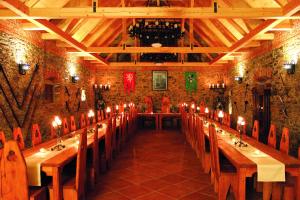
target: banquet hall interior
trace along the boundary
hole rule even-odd
[[[0,0],[0,200],[210,200],[214,199],[257,200],[300,200],[300,104],[300,0],[90,0]]]

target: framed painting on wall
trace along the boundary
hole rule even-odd
[[[168,72],[166,71],[152,71],[152,78],[153,90],[158,91],[162,91],[167,90],[168,86]]]

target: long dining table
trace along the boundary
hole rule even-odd
[[[252,177],[255,172],[256,174],[258,169],[257,164],[245,156],[239,151],[237,150],[235,146],[228,143],[219,135],[218,138],[218,147],[221,153],[233,164],[237,171],[238,181],[238,192],[237,196],[239,200],[243,200],[246,199],[246,177]],[[252,138],[243,134],[242,141],[256,148],[260,151],[270,156],[280,162],[284,164],[285,168],[285,172],[289,173],[292,176],[296,177],[296,187],[299,188],[300,186],[300,160],[279,151]],[[211,123],[215,124],[220,130],[228,132],[238,137],[239,132],[212,120],[209,120],[208,123],[204,127],[204,133],[207,138],[209,137],[208,127],[207,125]],[[300,200],[300,190],[297,189],[296,199]]]
[[[62,171],[65,165],[69,163],[72,160],[76,158],[78,151],[77,145],[72,146],[74,147],[69,147],[65,149],[61,150],[61,152],[48,159],[42,161],[41,166],[41,172],[44,172],[48,176],[52,177],[53,191],[53,200],[63,200],[62,181]],[[51,151],[50,149],[57,144],[57,139],[53,139],[48,141],[29,149],[27,149],[22,152],[25,159],[33,155],[41,152],[41,149]],[[102,127],[98,133],[98,138],[104,140],[107,126],[107,121],[101,121]],[[95,133],[95,131],[91,132],[87,136],[87,148],[92,148],[93,140],[94,142],[93,136]],[[75,136],[84,130],[80,129],[73,132],[69,133],[69,137],[65,138],[65,140],[69,139],[72,137],[77,137]],[[88,130],[95,129],[96,123],[87,127]]]

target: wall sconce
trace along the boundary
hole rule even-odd
[[[72,83],[76,83],[79,79],[79,76],[77,75],[72,75],[71,78]]]
[[[19,63],[18,66],[19,70],[19,74],[24,75],[25,75],[28,70],[30,69],[30,65],[29,64]]]
[[[283,64],[283,68],[286,69],[287,73],[290,74],[294,74],[295,72],[296,63],[293,61],[289,62],[291,63],[285,63]]]
[[[238,84],[241,84],[243,79],[241,76],[235,76],[234,80],[235,78],[235,82],[236,80]]]
[[[103,91],[109,91],[111,87],[111,84],[104,84],[104,85],[102,84],[98,85],[96,84],[94,85],[94,89],[97,89],[99,85],[99,88],[99,89]]]

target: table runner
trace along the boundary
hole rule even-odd
[[[226,132],[226,131],[222,130],[222,133],[217,133],[218,137],[225,141],[227,143],[234,147],[234,148],[257,165],[257,181],[262,182],[285,182],[285,164],[275,159],[267,154],[263,152],[262,152],[253,146],[245,142],[243,142],[247,144],[247,147],[239,147],[235,145],[235,141],[239,140],[237,137],[233,138],[230,133]],[[206,127],[206,128],[208,132],[208,128]]]
[[[49,148],[43,150],[45,151],[41,151],[34,154],[25,158],[26,163],[27,167],[28,183],[31,186],[41,186],[41,164],[45,161],[65,151],[70,148],[78,146],[78,143],[79,137],[75,136],[78,135],[73,133],[74,135],[73,137],[65,139],[62,143],[66,147],[62,150],[58,151],[51,151],[51,148],[55,146],[55,145]],[[94,131],[89,130],[87,135],[88,139],[92,138]],[[104,123],[101,129],[105,129],[105,125]]]

